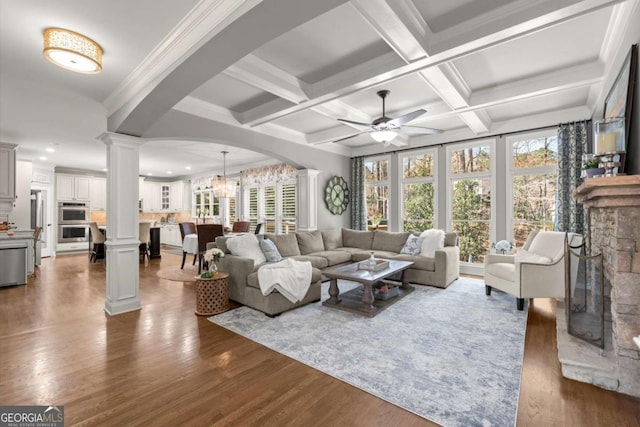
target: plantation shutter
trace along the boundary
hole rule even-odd
[[[283,184],[281,187],[281,210],[280,233],[291,233],[296,231],[297,227],[296,221],[297,211],[297,197],[296,184]]]
[[[269,186],[264,188],[264,209],[265,227],[265,231],[269,233],[276,233],[276,186]]]

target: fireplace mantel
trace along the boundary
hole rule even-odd
[[[601,253],[603,258],[605,341],[604,351],[581,343],[575,344],[573,337],[568,337],[563,326],[564,312],[558,318],[558,348],[564,376],[635,396],[640,398],[640,353],[636,344],[640,333],[640,175],[630,175],[595,178],[589,178],[572,194],[588,211],[587,234],[590,254]]]
[[[598,207],[604,208],[609,207],[621,207],[640,206],[640,175],[628,175],[626,176],[618,176],[594,178],[587,178],[584,183],[577,188],[574,192],[574,197],[587,208]]]

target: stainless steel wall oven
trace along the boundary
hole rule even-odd
[[[58,202],[58,225],[67,225],[88,224],[90,217],[90,211],[87,203],[77,202]]]

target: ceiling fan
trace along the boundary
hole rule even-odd
[[[426,113],[426,109],[419,109],[401,116],[397,118],[393,119],[386,117],[385,108],[385,98],[391,92],[388,90],[381,90],[376,93],[382,100],[382,116],[374,120],[371,124],[343,119],[337,119],[345,123],[360,126],[365,126],[371,128],[332,142],[337,142],[349,139],[364,133],[370,133],[373,139],[387,145],[398,135],[400,128],[422,134],[439,134],[444,131],[437,129],[405,125],[409,122]]]

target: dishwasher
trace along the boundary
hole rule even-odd
[[[27,283],[27,271],[26,267],[27,259],[27,249],[26,245],[24,247],[0,248],[0,286],[22,285]]]

